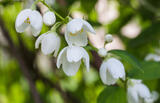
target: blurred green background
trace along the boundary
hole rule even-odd
[[[108,101],[96,99],[105,97],[98,97],[105,87],[101,81],[99,75],[99,66],[101,62],[101,57],[91,56],[94,54],[93,51],[86,47],[91,58],[91,67],[90,72],[86,72],[85,68],[83,64],[76,75],[72,77],[68,77],[63,73],[62,69],[58,70],[56,67],[56,59],[52,55],[46,56],[41,53],[40,49],[36,50],[34,44],[36,39],[31,34],[30,30],[25,30],[27,31],[21,34],[16,33],[15,28],[15,23],[16,17],[20,11],[24,9],[29,7],[33,1],[31,0],[0,0],[0,69],[0,103],[34,103],[33,97],[27,80],[24,74],[20,60],[26,64],[29,73],[38,91],[42,101],[45,103],[114,103],[120,103],[120,101],[115,101],[114,96],[116,98],[117,94],[109,97]],[[149,87],[150,90],[155,90],[160,93],[160,61],[144,61],[144,58],[150,53],[152,53],[160,56],[160,0],[55,0],[53,4],[50,4],[54,10],[55,10],[59,13],[64,17],[68,15],[74,18],[83,18],[87,20],[95,29],[97,33],[96,36],[89,36],[90,41],[92,42],[95,47],[99,48],[103,47],[104,43],[104,35],[108,33],[113,34],[114,38],[114,42],[105,46],[107,50],[118,49],[125,50],[134,56],[142,63],[142,67],[145,72],[143,75],[139,75],[133,76],[133,75],[138,73],[134,71],[127,75],[130,77],[143,79],[145,84]],[[67,45],[64,40],[64,25],[56,31],[60,34],[62,41],[61,49],[62,48]],[[50,27],[43,25],[42,29],[41,34],[48,31]],[[133,67],[124,62],[123,62],[127,72]],[[41,10],[42,4],[37,5],[37,10]],[[6,32],[3,31],[7,31],[10,39],[5,38]],[[122,101],[126,102],[126,97],[122,96]],[[159,100],[155,103],[160,103],[160,98]],[[10,45],[9,40],[13,42]],[[58,17],[56,21],[59,21]],[[122,95],[126,95],[124,92]]]

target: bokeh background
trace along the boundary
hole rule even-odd
[[[101,81],[99,75],[99,67],[103,59],[99,57],[96,52],[88,47],[85,47],[90,55],[91,63],[91,67],[90,72],[86,72],[85,67],[82,65],[78,72],[75,76],[71,77],[67,77],[61,69],[59,71],[56,67],[56,59],[52,55],[46,56],[41,53],[40,49],[36,50],[34,45],[36,38],[32,36],[30,30],[28,29],[23,34],[18,34],[15,29],[15,23],[16,17],[20,11],[31,6],[33,2],[32,0],[0,0],[0,103],[34,103],[34,99],[40,97],[43,102],[46,103],[105,103],[104,101],[102,102],[97,98],[104,98],[99,96],[105,87]],[[144,75],[133,76],[135,78],[139,78],[144,80],[143,82],[148,86],[151,91],[154,90],[158,91],[160,93],[160,23],[160,0],[54,0],[49,2],[50,6],[64,17],[68,15],[74,18],[83,18],[87,20],[94,27],[96,31],[96,35],[89,34],[89,38],[91,43],[97,48],[102,48],[104,45],[104,35],[108,34],[112,34],[114,38],[113,42],[105,45],[106,50],[118,49],[125,50],[129,53],[136,57],[142,65],[142,68],[146,71]],[[57,31],[61,38],[62,42],[61,49],[67,45],[63,37],[65,25],[62,25]],[[146,62],[145,59],[146,56],[151,53],[156,55],[156,60],[154,59]],[[37,6],[37,10],[38,10],[43,14],[46,8],[44,5],[39,3]],[[110,96],[106,103],[121,103],[119,101]],[[51,28],[44,25],[42,29],[41,34],[49,30]],[[125,66],[126,70],[128,70],[133,67],[123,62]],[[126,102],[126,95],[121,98]],[[160,98],[159,100],[155,103],[160,103]],[[34,88],[38,89],[36,92]],[[59,21],[58,17],[56,21]],[[132,77],[132,75],[128,76]]]

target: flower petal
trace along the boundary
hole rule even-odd
[[[46,33],[45,33],[41,35],[40,35],[36,41],[35,43],[35,47],[36,49],[40,47],[39,46],[42,40],[46,35]]]
[[[25,20],[28,18],[32,11],[31,9],[24,9],[26,10],[22,10],[18,15],[16,19],[15,25],[16,31],[20,33],[24,32],[24,31],[28,26],[30,24],[25,23]]]
[[[42,51],[45,55],[50,54],[56,49],[57,45],[57,36],[53,33],[49,33],[45,36],[46,37],[42,39],[41,44],[41,49]]]
[[[83,23],[81,19],[77,18],[72,20],[67,24],[67,27],[66,28],[69,33],[73,33],[74,34],[78,32],[82,29]]]
[[[59,54],[57,58],[57,62],[56,66],[57,64],[57,68],[61,68],[60,67],[63,61],[63,58],[65,58],[66,53],[65,55],[67,48],[68,47],[66,47],[62,49]]]
[[[150,98],[151,96],[151,94],[148,88],[148,87],[143,84],[138,84],[134,86],[136,87],[134,88],[137,88],[137,91],[140,97],[143,98]]]
[[[80,61],[83,56],[83,49],[82,51],[81,47],[77,46],[69,46],[67,49],[67,60],[70,62],[76,62]]]
[[[122,78],[125,80],[125,72],[123,64],[118,60],[114,58],[111,58],[107,60],[107,66],[108,70],[115,79]]]
[[[118,80],[114,78],[113,78],[111,74],[109,73],[107,69],[108,69],[107,66],[107,62],[105,61],[101,64],[100,71],[100,75],[101,79],[104,84],[109,85],[113,84]]]
[[[73,36],[68,32],[66,30],[65,34],[65,38],[69,46],[70,45],[82,46],[86,46],[88,44],[88,40],[86,32],[79,32],[75,35]]]
[[[54,53],[54,57],[56,57],[58,53],[60,47],[61,41],[59,37],[57,35],[57,43],[56,48]]]
[[[32,11],[30,16],[29,17],[31,25],[32,33],[35,37],[38,36],[38,35],[41,31],[43,21],[42,23],[42,17],[40,13],[38,11],[34,10],[35,11]]]
[[[96,34],[95,30],[93,28],[87,21],[83,20],[82,21],[84,25],[83,27],[84,29],[85,30],[94,34]]]
[[[139,103],[139,98],[137,93],[136,88],[132,87],[128,87],[127,91],[128,103]]]
[[[82,48],[83,52],[83,60],[87,70],[89,73],[90,65],[89,60],[89,56],[87,52],[84,48]]]
[[[75,75],[77,72],[80,66],[81,62],[82,61],[74,62],[68,62],[66,57],[65,59],[64,57],[62,67],[64,72],[65,72],[66,75],[71,76]]]

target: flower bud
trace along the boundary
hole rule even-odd
[[[43,21],[45,25],[50,26],[54,24],[56,20],[55,14],[53,12],[49,11],[45,13],[44,13],[43,17]]]
[[[113,38],[111,34],[107,34],[105,37],[105,41],[109,43],[113,41]]]
[[[98,54],[102,57],[105,57],[107,54],[107,50],[105,48],[101,48],[98,50]]]

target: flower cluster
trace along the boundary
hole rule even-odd
[[[48,26],[53,26],[50,31],[47,32],[43,34],[38,37],[35,43],[35,48],[39,48],[40,43],[41,45],[41,50],[45,55],[52,54],[54,51],[54,57],[57,57],[57,67],[60,68],[62,64],[62,67],[63,70],[66,75],[71,76],[75,75],[79,69],[82,62],[83,61],[86,67],[87,71],[89,71],[90,67],[90,63],[89,56],[87,52],[83,47],[87,46],[88,42],[88,38],[87,33],[89,32],[93,34],[97,34],[96,33],[92,26],[86,21],[82,19],[78,18],[72,19],[66,23],[67,22],[62,22],[67,24],[66,27],[64,36],[66,41],[68,45],[61,50],[59,54],[58,53],[60,46],[61,42],[60,38],[56,32],[56,17],[54,12],[50,11],[45,12],[42,16],[38,11],[30,9],[25,9],[20,12],[17,17],[15,25],[16,29],[16,31],[20,33],[24,32],[27,27],[30,27],[32,32],[33,36],[37,37],[40,33],[42,28],[43,23]],[[121,61],[114,57],[110,56],[108,56],[107,50],[103,47],[98,50],[98,54],[102,57],[104,57],[104,60],[100,67],[100,77],[102,81],[105,85],[113,85],[118,82],[117,81],[121,79],[121,80],[126,81],[126,77],[125,70],[124,66]],[[153,103],[158,98],[158,94],[155,92],[150,93],[149,89],[139,80],[129,79],[127,83],[128,99],[128,103]],[[105,41],[110,44],[113,40],[112,34],[108,34],[105,37]],[[150,58],[152,57],[147,57]]]
[[[16,29],[16,31],[20,33],[24,32],[27,27],[30,27],[33,35],[34,36],[36,37],[37,36],[40,34],[42,28],[43,22],[48,26],[50,26],[54,24],[56,20],[55,14],[53,12],[49,11],[48,10],[45,14],[44,12],[43,18],[41,15],[38,11],[29,9],[24,9],[26,10],[23,10],[18,14],[15,25]],[[35,44],[35,48],[38,48],[40,43],[41,43],[41,49],[42,51],[45,55],[53,53],[55,50],[54,56],[56,56],[60,47],[60,39],[56,32],[51,30],[52,31],[49,31],[45,33],[38,37],[38,38]]]
[[[68,46],[62,49],[62,50],[59,54],[57,60],[57,66],[59,69],[62,64],[62,68],[66,75],[71,76],[75,75],[79,68],[81,64],[82,59],[83,61],[86,66],[88,72],[90,67],[89,60],[89,56],[87,52],[83,47],[87,45],[88,44],[88,40],[87,33],[90,32],[95,34],[95,32],[92,26],[86,21],[82,19],[77,18],[72,20],[67,23],[65,34],[65,39],[68,44]],[[43,23],[48,26],[52,26],[55,23],[56,19],[54,12],[48,11],[44,13],[43,18],[41,15],[38,11],[29,9],[25,9],[18,14],[15,25],[16,29],[16,31],[20,33],[24,32],[27,27],[30,27],[33,35],[36,37],[37,36],[40,34]],[[55,31],[51,29],[51,30],[39,36],[35,43],[35,48],[39,48],[40,43],[41,45],[41,51],[46,55],[50,54],[54,52],[54,56],[56,57],[58,53],[60,46],[60,39],[58,35]]]
[[[128,79],[127,86],[128,103],[153,103],[158,99],[159,95],[156,91],[150,92],[146,85],[143,84],[141,80],[132,79]],[[105,59],[101,65],[100,68],[100,76],[103,83],[107,85],[113,85],[120,79],[122,79],[124,82],[126,79],[125,74],[125,70],[123,65],[120,60],[117,59],[112,57],[108,57],[110,58],[105,58]],[[100,48],[98,52],[99,55],[103,57],[106,57],[107,55],[107,50],[104,48]],[[108,34],[105,37],[105,41],[109,43],[113,41],[113,39],[112,35]]]
[[[79,68],[81,63],[81,60],[83,60],[86,66],[88,72],[90,67],[89,62],[89,56],[87,52],[83,47],[87,45],[88,43],[87,32],[95,33],[95,32],[91,25],[86,21],[82,19],[77,18],[72,20],[67,24],[65,34],[65,38],[68,44],[68,46],[62,49],[63,50],[59,53],[57,61],[57,66],[59,69],[61,64],[62,64],[62,68],[65,73],[69,76],[71,76],[75,75]]]

